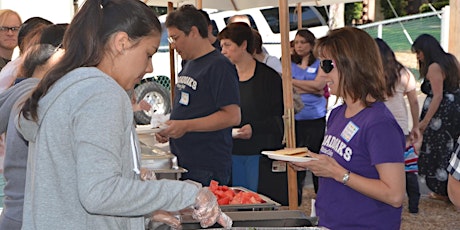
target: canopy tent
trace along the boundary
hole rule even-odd
[[[294,114],[292,92],[291,64],[289,46],[289,5],[299,5],[297,4],[320,6],[329,5],[338,3],[355,2],[360,0],[143,0],[147,5],[162,6],[167,6],[169,11],[174,10],[171,8],[187,4],[192,4],[201,9],[205,8],[209,9],[224,10],[240,10],[248,8],[267,6],[278,6],[279,9],[282,56],[287,58],[282,58],[282,80],[283,84],[284,118],[284,127],[286,139],[286,147],[293,148],[296,146],[295,141]],[[287,166],[288,182],[289,204],[289,209],[294,210],[298,208],[297,185],[297,173],[291,168]],[[174,58],[171,52],[171,76],[175,76],[174,69]],[[171,84],[174,85],[174,79],[171,77]]]
[[[236,11],[244,9],[257,7],[268,6],[281,6],[281,0],[147,0],[143,2],[145,2],[149,5],[162,6],[167,6],[169,2],[173,3],[175,7],[177,5],[192,4],[200,8],[205,8],[221,10],[234,10]],[[356,2],[360,0],[283,0],[283,2],[287,2],[288,5],[292,5],[300,2],[304,5],[320,6],[329,5],[337,3]]]

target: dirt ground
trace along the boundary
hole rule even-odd
[[[416,58],[416,54],[409,52],[396,52],[395,55],[398,61],[402,63],[405,66],[412,69],[418,69],[418,63]]]
[[[403,207],[402,221],[401,230],[421,230],[460,229],[460,211],[456,210],[454,206],[450,203],[430,199],[426,194],[422,194],[420,201],[418,214],[410,214],[407,209],[408,206],[406,197]],[[315,198],[313,188],[304,187],[302,203],[299,209],[304,211],[307,216],[310,216],[311,212],[311,199]]]

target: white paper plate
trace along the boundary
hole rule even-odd
[[[159,132],[164,129],[160,128],[152,128],[151,125],[146,125],[144,126],[140,126],[136,127],[136,132],[139,134],[150,134]]]
[[[317,160],[317,158],[307,157],[301,157],[285,155],[282,155],[274,153],[274,151],[262,151],[261,153],[268,156],[270,159],[283,161],[296,162],[307,162],[313,160]]]

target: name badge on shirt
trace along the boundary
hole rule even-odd
[[[315,73],[317,69],[318,68],[308,67],[307,69],[307,73]]]
[[[189,103],[189,93],[185,92],[181,92],[181,95],[179,103],[183,105],[188,105]]]
[[[347,142],[349,142],[358,131],[359,129],[359,127],[351,121],[346,125],[346,126],[343,131],[342,130],[341,137]]]

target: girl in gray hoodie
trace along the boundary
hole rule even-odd
[[[139,0],[87,0],[71,22],[64,37],[63,46],[65,52],[60,62],[51,69],[26,101],[17,119],[17,127],[19,131],[29,143],[29,157],[28,161],[24,204],[23,229],[79,229],[144,229],[145,216],[157,219],[156,210],[175,211],[194,206],[194,216],[205,226],[213,225],[220,216],[220,223],[227,227],[231,226],[231,222],[220,210],[215,199],[208,189],[198,187],[192,183],[169,180],[140,181],[139,144],[133,124],[133,114],[131,102],[126,92],[139,82],[145,73],[153,71],[151,57],[158,50],[161,34],[161,25],[151,9]]]

